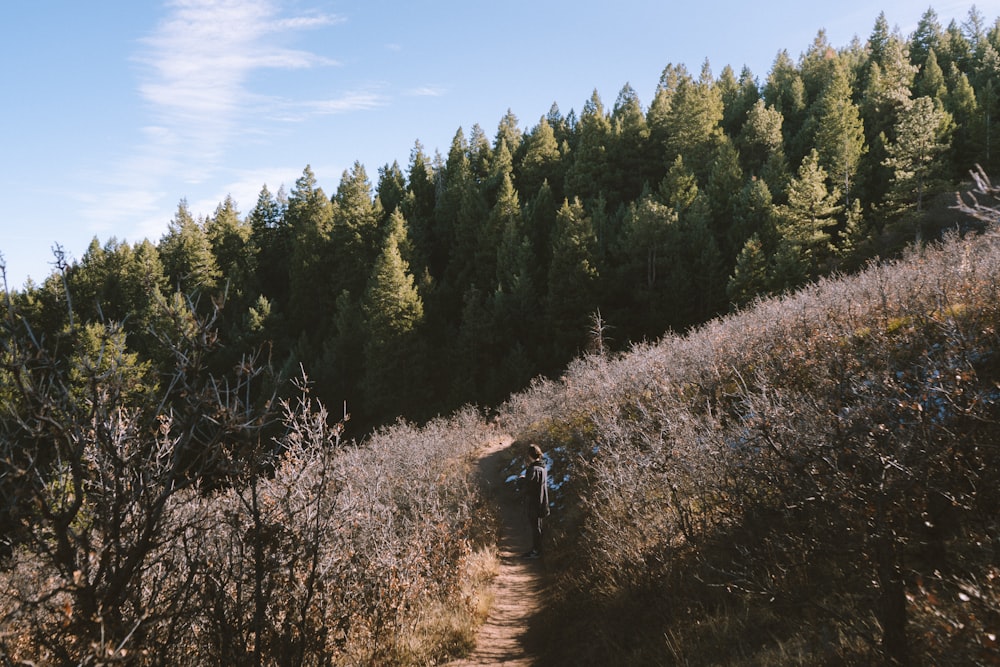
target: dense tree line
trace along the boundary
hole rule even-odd
[[[308,165],[289,192],[264,189],[245,216],[229,198],[205,219],[195,219],[183,200],[159,243],[93,242],[81,259],[13,296],[35,331],[56,345],[71,319],[118,322],[138,363],[159,363],[153,338],[162,304],[187,298],[197,312],[219,311],[220,334],[228,341],[211,360],[218,371],[239,361],[236,349],[262,348],[287,377],[304,365],[328,405],[347,400],[358,422],[370,425],[402,415],[420,420],[464,402],[493,404],[537,375],[555,373],[588,345],[595,315],[617,346],[688,328],[761,295],[779,293],[834,271],[849,270],[932,233],[941,222],[927,215],[937,194],[952,189],[974,163],[996,172],[996,111],[1000,103],[1000,21],[990,25],[974,7],[963,20],[943,25],[933,8],[925,11],[912,35],[903,36],[880,14],[867,40],[835,49],[821,30],[797,61],[781,50],[764,80],[726,65],[716,77],[707,61],[696,74],[683,65],[668,64],[647,106],[627,83],[609,110],[595,89],[578,114],[553,107],[526,131],[508,110],[491,139],[479,125],[457,131],[446,154],[429,155],[417,141],[405,171],[397,162],[380,168],[374,183],[361,163],[344,172],[333,196],[326,194]]]

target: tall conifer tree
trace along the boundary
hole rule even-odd
[[[330,281],[331,256],[332,204],[318,184],[311,167],[307,165],[289,196],[287,215],[289,234],[289,280],[290,296],[289,313],[293,325],[300,330],[315,337],[321,335],[321,326],[332,312],[337,291]]]
[[[789,185],[787,205],[777,207],[779,243],[777,253],[778,288],[793,287],[820,274],[833,251],[831,232],[838,222],[838,216],[842,211],[839,188],[828,188],[827,174],[820,163],[819,154],[814,150],[803,160],[796,177]]]
[[[381,215],[373,200],[371,184],[363,166],[356,161],[350,171],[344,171],[336,193],[332,199],[332,220],[330,228],[330,263],[327,268],[334,292],[338,294],[345,290],[359,297],[365,289],[366,279],[380,250],[382,240],[379,226]]]
[[[243,308],[249,303],[245,299],[256,298],[256,294],[249,294],[257,289],[253,282],[256,271],[257,251],[252,244],[252,227],[241,219],[234,200],[228,195],[223,203],[218,206],[213,216],[206,221],[206,232],[221,273],[221,278],[228,286],[229,298],[234,299],[243,297],[244,301],[238,305]]]
[[[796,137],[803,122],[807,103],[804,83],[798,69],[786,50],[781,50],[776,57],[764,87],[763,95],[766,103],[782,114],[784,139],[786,146]]]
[[[582,203],[577,199],[572,202],[565,201],[558,213],[552,241],[552,261],[549,269],[547,303],[547,316],[554,355],[553,361],[560,365],[580,351],[584,342],[589,314],[597,308],[596,297],[598,274],[595,258],[597,240],[590,217],[586,214]]]
[[[286,312],[289,298],[289,257],[290,241],[288,225],[285,217],[286,206],[282,196],[272,195],[265,184],[259,193],[257,203],[247,217],[251,230],[251,244],[258,254],[255,262],[256,270],[256,281],[260,293],[268,298],[273,308],[280,312]]]
[[[831,75],[817,102],[814,114],[815,128],[813,143],[819,155],[820,164],[838,185],[845,197],[845,206],[849,206],[853,181],[861,159],[866,150],[864,129],[859,110],[852,101],[852,93],[847,73],[838,60],[834,60]]]
[[[579,198],[584,202],[593,202],[608,186],[608,162],[607,149],[611,133],[610,121],[596,88],[584,106],[577,129],[577,138],[572,160],[566,175],[565,189],[567,196]]]
[[[187,294],[197,292],[210,292],[217,287],[221,274],[203,225],[193,219],[185,199],[179,203],[174,217],[168,227],[168,231],[160,241],[159,248],[165,271],[172,288]]]
[[[390,216],[388,235],[373,268],[362,302],[365,369],[363,384],[367,408],[383,418],[392,418],[399,414],[405,414],[419,403],[414,397],[423,396],[421,388],[425,371],[420,362],[426,357],[421,346],[420,331],[424,317],[424,307],[408,265],[398,250],[406,241],[406,223],[401,213],[397,211]]]
[[[546,117],[542,117],[525,140],[526,148],[520,164],[520,176],[517,183],[519,191],[526,197],[533,197],[544,181],[549,181],[550,188],[554,182],[561,185],[563,177],[561,160],[562,156],[556,138],[555,133]]]
[[[682,156],[685,162],[703,182],[707,177],[712,155],[722,135],[723,108],[721,95],[712,78],[710,66],[707,60],[703,65],[698,81],[681,78],[666,118],[667,138],[667,158],[671,161],[678,155]]]
[[[928,192],[939,186],[938,179],[941,165],[938,158],[947,148],[952,125],[951,116],[929,97],[920,97],[911,102],[900,118],[895,134],[896,140],[887,146],[886,166],[892,169],[892,190],[890,194],[890,202],[896,210],[912,205],[917,212],[921,211]]]

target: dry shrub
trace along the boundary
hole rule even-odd
[[[571,449],[575,482],[568,486],[571,530],[558,531],[556,602],[547,619],[554,648],[545,658],[555,665],[614,661],[618,664],[865,664],[882,659],[970,665],[1000,659],[996,639],[1000,610],[995,581],[1000,543],[1000,462],[996,445],[1000,415],[1000,239],[993,233],[973,239],[954,238],[853,276],[829,280],[709,323],[685,336],[670,336],[616,358],[589,357],[574,364],[560,381],[540,381],[508,404],[505,415],[520,433],[547,434],[549,447]]]
[[[470,590],[470,569],[478,568],[474,547],[493,539],[473,477],[472,456],[494,433],[473,408],[419,427],[402,422],[375,433],[362,443],[341,441],[342,427],[310,395],[306,380],[273,416],[253,388],[259,377],[252,359],[244,359],[232,380],[216,379],[199,365],[216,341],[211,322],[181,308],[173,313],[183,335],[167,343],[179,366],[162,384],[166,395],[129,407],[122,389],[134,380],[126,364],[81,362],[84,382],[70,378],[11,316],[4,331],[3,372],[18,379],[17,392],[3,393],[3,515],[21,521],[20,535],[0,564],[0,661],[51,664],[427,664],[467,650],[481,607]],[[32,453],[29,444],[53,447],[53,456]]]

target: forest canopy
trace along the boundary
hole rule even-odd
[[[12,304],[50,349],[66,356],[79,341],[68,332],[81,323],[117,323],[137,364],[161,364],[155,343],[166,304],[185,299],[201,317],[216,312],[221,341],[208,367],[229,369],[246,349],[260,349],[286,379],[305,367],[318,396],[330,405],[346,403],[360,429],[403,418],[423,420],[466,403],[495,404],[539,375],[557,375],[570,359],[595,347],[613,350],[694,326],[765,295],[782,293],[825,275],[853,270],[959,223],[949,195],[976,163],[992,174],[1000,165],[995,128],[1000,96],[1000,29],[973,8],[964,19],[942,20],[932,8],[925,11],[912,35],[901,35],[880,13],[866,40],[833,46],[822,29],[796,60],[781,49],[767,74],[670,63],[664,68],[652,100],[643,100],[625,83],[610,108],[595,89],[577,114],[554,105],[527,127],[508,110],[491,136],[480,126],[457,130],[446,154],[429,154],[417,140],[406,166],[383,164],[373,177],[360,162],[344,172],[332,196],[323,190],[309,165],[288,192],[263,187],[256,202],[245,212],[229,197],[209,216],[196,219],[182,199],[167,231],[157,242],[93,241],[79,261],[61,262],[50,278],[11,294]]]

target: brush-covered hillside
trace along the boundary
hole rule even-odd
[[[547,570],[552,580],[548,610],[541,624],[549,648],[544,664],[688,665],[999,664],[1000,652],[1000,235],[994,231],[913,250],[899,261],[874,265],[854,276],[825,280],[792,294],[758,302],[742,312],[710,322],[687,335],[667,337],[614,357],[589,356],[576,361],[558,381],[541,381],[505,404],[503,419],[519,439],[536,441],[554,457],[553,477],[561,482]]]
[[[358,442],[341,439],[347,415],[331,414],[313,398],[307,377],[296,382],[297,397],[249,401],[268,368],[250,356],[222,377],[201,372],[207,350],[219,343],[211,324],[178,305],[161,340],[174,372],[151,380],[112,328],[73,330],[82,347],[69,364],[48,356],[13,309],[5,320],[1,494],[5,529],[0,564],[0,659],[13,664],[435,664],[469,652],[486,609],[488,578],[496,570],[494,509],[479,495],[470,464],[480,449],[503,434],[542,445],[552,462],[554,508],[543,567],[548,586],[537,629],[550,665],[686,665],[997,664],[1000,619],[1000,234],[993,230],[911,250],[905,257],[762,301],[689,332],[612,354],[579,357],[558,380],[537,379],[528,390],[512,396],[490,420],[473,408],[418,426],[399,421]]]
[[[972,8],[965,22],[943,25],[931,8],[905,38],[880,14],[867,40],[836,48],[821,31],[796,62],[782,49],[766,77],[669,64],[647,105],[626,84],[609,110],[595,91],[578,114],[553,108],[528,128],[508,111],[491,142],[478,124],[433,159],[416,143],[406,173],[395,163],[380,168],[375,186],[357,162],[329,196],[308,165],[289,193],[264,189],[247,215],[229,198],[210,216],[195,219],[184,200],[159,242],[94,241],[78,262],[56,248],[56,270],[40,284],[11,290],[0,268],[0,664],[261,665],[425,665],[467,653],[490,600],[484,589],[496,567],[496,514],[480,491],[473,461],[501,436],[540,444],[551,459],[555,505],[543,567],[549,584],[539,633],[550,665],[1000,664],[1000,347],[1000,238],[997,221],[997,192],[978,169],[976,191],[955,211],[952,193],[974,164],[996,174],[1000,28]]]

